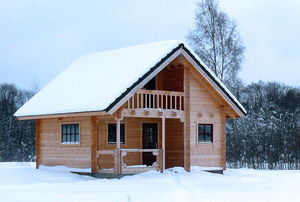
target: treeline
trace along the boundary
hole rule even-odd
[[[249,113],[245,118],[236,120],[228,120],[226,126],[227,140],[226,151],[228,167],[237,168],[245,167],[267,169],[300,169],[300,89],[290,87],[277,83],[267,83],[260,82],[245,86],[241,86],[236,93],[238,98]]]
[[[13,115],[19,107],[21,107],[27,100],[33,96],[32,92],[25,90],[17,89],[14,85],[8,84],[2,84],[0,87],[0,161],[35,161],[35,126],[34,121],[18,121]]]

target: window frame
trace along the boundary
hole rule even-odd
[[[81,134],[80,136],[81,132],[81,124],[78,122],[64,122],[60,124],[60,144],[66,146],[80,146]],[[63,142],[63,125],[78,125],[78,141],[74,142]]]
[[[109,125],[112,124],[116,125],[117,128],[117,123],[113,122],[108,122],[106,125],[107,129],[106,132],[107,144],[112,145],[117,144],[117,142],[110,142],[109,139]],[[120,143],[120,144],[125,145],[127,141],[126,140],[126,124],[123,122],[120,123],[120,129],[122,124],[123,126],[124,124],[124,142],[120,141]],[[120,132],[120,139],[121,141],[121,130]],[[115,132],[117,133],[117,131]],[[117,136],[117,134],[115,135]]]
[[[197,143],[200,144],[213,144],[214,142],[214,134],[213,125],[215,124],[209,123],[198,123],[197,126],[197,141],[198,139]],[[201,141],[199,137],[200,136],[199,132],[200,134],[199,127],[201,125],[205,126],[204,127],[204,129],[206,125],[210,125],[211,127],[211,141],[206,141]],[[205,140],[205,137],[206,131],[204,131],[204,140]]]

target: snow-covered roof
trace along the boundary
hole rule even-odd
[[[34,116],[58,114],[83,112],[106,111],[110,110],[118,102],[138,83],[148,75],[150,70],[156,67],[176,50],[186,51],[193,57],[226,94],[245,115],[246,111],[238,101],[224,85],[204,64],[192,50],[181,41],[170,40],[146,44],[119,49],[100,52],[86,55],[80,57],[54,79],[45,87],[20,108],[14,115],[18,117],[27,116]]]

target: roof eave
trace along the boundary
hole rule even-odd
[[[108,115],[106,111],[85,111],[83,112],[79,112],[63,113],[49,114],[35,115],[17,116],[15,117],[19,120],[32,120],[41,119],[56,118],[60,118],[77,117],[91,116]]]

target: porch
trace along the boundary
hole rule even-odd
[[[143,172],[151,170],[163,171],[162,164],[163,159],[162,158],[162,150],[160,149],[115,149],[113,150],[101,150],[97,151],[97,155],[98,159],[97,159],[98,168],[97,172],[99,173],[116,174],[131,174]],[[149,166],[141,164],[139,165],[129,165],[124,161],[124,157],[126,157],[128,153],[129,154],[135,154],[133,153],[138,153],[140,157],[144,153],[151,153],[154,157],[155,155],[155,160],[152,165]],[[111,155],[113,158],[113,167],[111,168],[103,168],[99,167],[99,164],[101,164],[101,160],[98,158],[102,156],[100,155]]]
[[[184,102],[184,93],[171,91],[147,90],[140,90],[129,99],[115,115],[113,120],[108,120],[101,123],[103,125],[102,130],[98,132],[99,139],[96,154],[96,162],[97,167],[96,172],[100,173],[115,174],[128,174],[144,172],[151,170],[155,170],[163,172],[166,167],[175,166],[183,166],[183,142]],[[108,130],[108,124],[115,124],[116,130],[116,141],[113,145],[107,142]],[[122,131],[120,126],[124,124],[125,137],[122,143],[121,139]],[[106,140],[106,144],[102,143]]]

